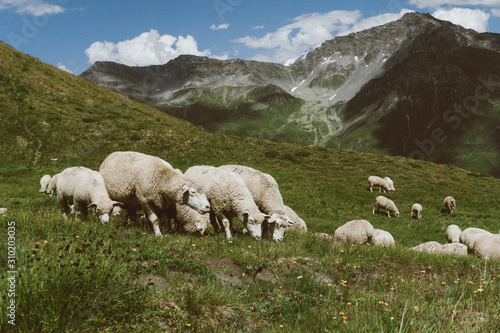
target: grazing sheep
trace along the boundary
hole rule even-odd
[[[473,249],[476,242],[481,236],[482,235],[486,234],[487,235],[491,235],[491,233],[485,230],[480,228],[470,227],[462,231],[459,238],[460,243],[465,244],[468,248],[470,253],[473,253]]]
[[[368,239],[368,243],[372,244],[376,246],[390,246],[395,245],[395,241],[392,235],[388,232],[384,230],[378,229],[374,229],[372,230],[368,230],[367,233]]]
[[[387,177],[385,177],[384,180],[386,181],[389,188],[389,191],[387,192],[395,192],[394,184],[391,178]]]
[[[374,228],[371,223],[365,220],[354,220],[346,223],[340,227],[335,230],[334,234],[334,238],[339,240],[346,241],[366,243],[368,240],[368,233],[374,230]]]
[[[289,229],[303,232],[307,232],[307,226],[304,220],[299,217],[296,212],[286,205],[284,206],[286,215],[290,218],[293,223],[294,224],[290,225]]]
[[[210,205],[205,195],[200,193],[192,186],[193,182],[179,171],[175,170],[169,163],[157,157],[135,152],[114,152],[103,161],[100,167],[100,172],[104,177],[109,194],[112,199],[122,202],[130,218],[137,221],[136,211],[142,209],[151,223],[157,237],[163,237],[158,224],[167,222],[167,229],[171,230],[167,211],[168,206],[174,203],[187,205],[202,214],[210,212]]]
[[[441,248],[441,244],[435,241],[429,241],[416,246],[409,249],[420,252],[423,252],[436,253],[440,252]]]
[[[204,234],[210,222],[210,214],[201,214],[187,206],[176,203],[176,204],[168,208],[169,216],[174,217],[176,227],[178,231],[183,231],[191,233],[196,232],[200,234]]]
[[[272,230],[273,241],[282,241],[286,232],[287,228],[293,224],[292,220],[286,215],[285,209],[279,187],[275,179],[270,175],[246,166],[236,165],[223,165],[218,168],[238,174],[244,181],[252,196],[254,201],[261,212],[272,217],[263,225],[264,229],[270,226]]]
[[[89,208],[95,208],[96,212],[99,216],[102,223],[108,223],[110,215],[114,206],[118,205],[122,205],[120,202],[112,201],[109,196],[105,186],[104,180],[101,174],[97,172],[84,167],[72,167],[64,170],[59,175],[57,182],[57,195],[60,206],[65,218],[71,211],[70,205],[74,205],[76,211],[82,214],[83,218],[87,218]]]
[[[54,175],[50,180],[50,181],[45,190],[45,194],[49,196],[49,197],[53,197],[55,195],[57,187],[57,181],[60,174],[61,173]]]
[[[380,177],[376,176],[370,176],[368,179],[369,184],[369,188],[372,193],[373,191],[373,187],[379,186],[379,193],[380,191],[387,192],[385,191],[390,191],[391,189],[389,185],[386,180]]]
[[[397,217],[399,217],[399,212],[396,206],[393,201],[383,196],[378,196],[374,205],[373,211],[372,214],[375,214],[375,210],[377,210],[377,212],[380,212],[380,208],[385,209],[387,213],[388,217],[391,217],[390,213],[392,212]]]
[[[460,236],[462,232],[462,231],[457,225],[451,224],[453,225],[449,225],[446,230],[446,238],[449,244],[450,243],[458,243],[460,240]]]
[[[422,219],[422,211],[423,209],[421,205],[417,203],[416,203],[412,205],[411,209],[411,213],[410,218]]]
[[[47,188],[51,180],[51,176],[49,175],[45,175],[41,177],[40,181],[40,185],[41,187],[39,191],[40,193],[47,194]]]
[[[444,205],[446,210],[449,214],[453,213],[456,209],[456,202],[454,198],[450,196],[449,196],[444,199]]]
[[[441,246],[441,248],[438,253],[448,253],[460,255],[467,255],[468,251],[467,247],[463,244],[459,243],[449,243]]]
[[[494,259],[500,259],[500,234],[488,234],[484,233],[479,235],[478,236],[472,248],[472,252],[481,259],[487,259],[485,260]]]
[[[243,223],[245,228],[249,231],[252,237],[258,240],[262,238],[262,224],[271,217],[260,212],[254,201],[252,196],[243,179],[237,174],[222,169],[209,166],[195,166],[188,169],[185,173],[186,176],[195,181],[202,191],[204,191],[211,204],[211,222],[217,233],[221,224],[225,231],[227,239],[231,239],[232,219],[237,216]]]

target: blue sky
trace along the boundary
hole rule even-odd
[[[398,19],[408,11],[427,12],[440,19],[447,20],[481,32],[491,32],[500,33],[500,0],[402,0],[366,1],[290,0],[286,1],[238,0],[147,0],[135,1],[125,0],[118,2],[102,0],[0,0],[0,40],[23,52],[55,66],[78,75],[90,66],[94,61],[105,60],[114,61],[133,66],[142,66],[165,63],[181,54],[192,54],[223,59],[237,58],[277,62],[281,63],[331,38],[383,24]]]

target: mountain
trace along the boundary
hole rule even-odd
[[[396,155],[457,165],[470,170],[500,176],[500,113],[498,105],[500,98],[500,34],[478,33],[450,23],[438,20],[427,14],[408,13],[399,20],[384,25],[330,40],[298,57],[288,66],[272,63],[238,60],[221,60],[192,56],[181,56],[164,65],[144,67],[130,67],[108,62],[97,62],[81,75],[85,79],[203,127],[214,133],[249,136],[276,141],[328,147],[350,148],[361,151]]]

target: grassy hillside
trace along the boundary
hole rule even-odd
[[[493,331],[500,320],[500,261],[484,262],[474,257],[440,256],[410,252],[408,248],[430,240],[445,243],[444,231],[449,224],[457,224],[463,229],[474,225],[496,233],[500,228],[500,180],[483,174],[471,173],[455,167],[380,155],[276,143],[248,138],[208,134],[202,129],[120,96],[0,44],[0,157],[0,206],[10,209],[0,219],[4,236],[14,221],[16,246],[16,327],[8,323],[7,306],[13,297],[6,295],[0,298],[1,332],[83,332],[236,331],[397,331]],[[308,224],[309,234],[288,233],[283,243],[273,243],[267,239],[257,242],[241,234],[242,224],[235,222],[236,236],[231,243],[210,229],[206,238],[172,233],[159,241],[147,225],[133,226],[122,216],[103,226],[97,219],[86,221],[62,219],[56,200],[38,194],[39,180],[43,174],[55,174],[70,166],[81,165],[96,169],[104,158],[114,150],[134,150],[159,156],[184,171],[191,165],[245,164],[272,174],[278,181],[286,204],[293,208]],[[393,248],[380,248],[365,244],[346,244],[313,236],[317,232],[333,233],[336,228],[353,219],[367,219],[376,227],[391,232],[398,244]],[[386,195],[395,201],[401,213],[398,219],[370,213],[377,193],[367,191],[367,177],[371,175],[389,176],[395,181],[396,193]],[[453,195],[458,203],[458,213],[451,215],[441,213],[443,198]],[[0,257],[2,269],[1,290],[9,290],[10,285],[6,254]],[[409,220],[410,208],[415,201],[424,206],[423,221]],[[6,235],[1,242],[0,251],[8,253]]]

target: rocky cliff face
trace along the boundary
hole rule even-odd
[[[500,119],[497,105],[500,94],[500,36],[496,34],[480,34],[424,14],[412,13],[395,22],[327,41],[308,53],[307,57],[285,66],[278,64],[239,60],[221,60],[192,56],[181,56],[162,66],[132,67],[106,62],[97,62],[80,76],[86,79],[190,121],[218,133],[255,136],[259,138],[320,146],[350,148],[366,151],[386,153],[459,165],[476,171],[500,174]]]

